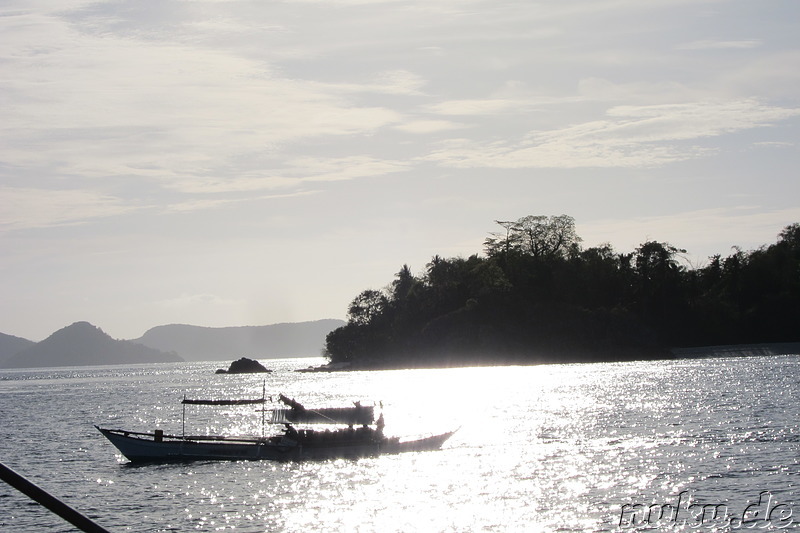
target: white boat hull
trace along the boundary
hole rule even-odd
[[[280,436],[263,439],[253,438],[201,437],[190,437],[131,432],[96,427],[130,462],[151,462],[209,460],[269,460],[284,461],[315,460],[333,458],[351,458],[416,451],[438,450],[454,432],[450,432],[416,440],[402,441],[396,438],[384,438],[336,443],[330,442],[314,442],[302,443]]]

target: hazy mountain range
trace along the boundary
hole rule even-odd
[[[174,351],[187,361],[222,360],[232,360],[244,356],[255,359],[264,358],[319,356],[325,345],[325,338],[329,332],[345,324],[343,320],[329,319],[315,321],[255,326],[229,327],[215,328],[186,325],[168,325],[151,328],[141,337],[133,341],[149,347],[165,351]]]
[[[245,356],[257,359],[284,357],[315,356],[320,355],[327,333],[344,324],[342,320],[327,319],[317,321],[256,326],[213,328],[185,325],[168,325],[153,327],[137,340],[115,340],[97,327],[87,322],[78,322],[57,331],[44,340],[38,343],[10,335],[0,333],[0,368],[20,368],[93,365],[212,360],[232,360]]]

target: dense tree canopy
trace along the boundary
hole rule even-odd
[[[630,253],[617,253],[608,243],[582,250],[572,217],[560,216],[527,216],[515,221],[496,221],[503,230],[492,234],[485,240],[484,256],[449,258],[434,256],[421,275],[414,275],[406,264],[384,290],[364,290],[350,304],[347,324],[327,335],[326,354],[332,362],[350,362],[362,367],[426,366],[486,362],[540,362],[642,358],[666,356],[668,347],[700,345],[798,341],[800,331],[800,223],[783,228],[776,243],[747,253],[735,248],[729,257],[712,256],[705,267],[689,269],[678,260],[685,251],[666,242],[647,241]]]

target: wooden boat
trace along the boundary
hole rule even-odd
[[[386,437],[383,433],[384,420],[382,415],[374,421],[374,407],[356,404],[352,407],[309,409],[281,394],[280,398],[289,408],[272,409],[270,424],[282,425],[284,429],[276,435],[265,436],[266,410],[262,409],[262,437],[220,436],[216,435],[194,436],[185,434],[185,405],[241,405],[265,403],[267,398],[234,400],[183,400],[183,433],[179,435],[164,434],[162,430],[147,433],[96,427],[130,462],[154,462],[204,460],[265,460],[288,461],[315,460],[334,458],[353,458],[416,451],[438,450],[455,431],[405,441],[397,437]],[[317,424],[324,424],[335,428],[320,430],[308,427]],[[306,427],[296,430],[295,423]]]

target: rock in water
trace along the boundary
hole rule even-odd
[[[255,373],[272,372],[257,361],[243,357],[238,360],[233,362],[232,362],[228,370],[219,369],[215,372],[218,374],[228,374],[251,373]]]

